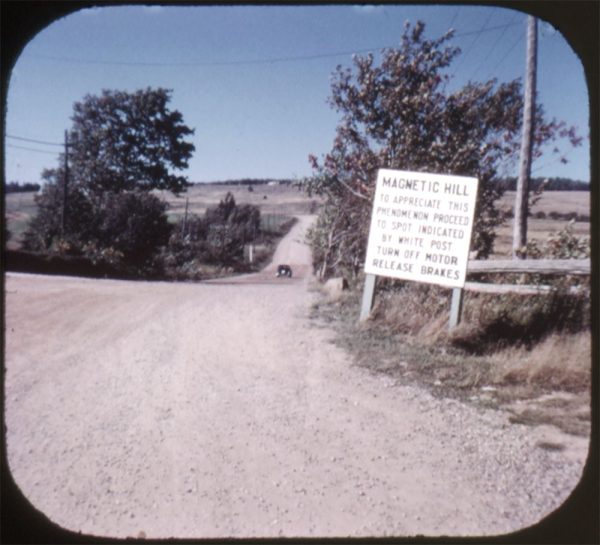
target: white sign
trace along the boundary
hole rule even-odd
[[[380,169],[378,173],[365,265],[365,273],[452,287],[463,287],[465,281],[478,185],[478,179],[469,177]]]

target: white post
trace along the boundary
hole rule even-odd
[[[454,329],[460,322],[461,318],[463,298],[463,288],[453,288],[452,295],[450,314],[449,327],[450,330]]]
[[[359,321],[363,321],[367,319],[371,311],[373,305],[374,295],[376,280],[376,275],[372,274],[365,274],[365,281],[363,293],[362,303]]]

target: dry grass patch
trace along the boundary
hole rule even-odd
[[[575,392],[586,390],[591,383],[591,335],[588,331],[576,334],[552,334],[529,350],[512,348],[499,352],[492,356],[494,372],[494,382],[500,383],[536,385],[545,389],[560,389]]]
[[[358,322],[362,293],[360,289],[350,290],[335,302],[324,297],[313,306],[311,317],[336,331],[335,343],[352,355],[354,363],[374,373],[387,375],[400,383],[414,383],[429,389],[434,395],[459,399],[482,406],[510,410],[512,422],[532,425],[551,424],[568,433],[584,436],[590,431],[591,336],[588,331],[572,334],[564,332],[549,333],[540,341],[509,346],[492,342],[480,353],[471,352],[466,345],[455,340],[481,335],[481,324],[465,322],[451,334],[447,329],[450,300],[449,290],[425,285],[398,291],[386,290],[384,283],[383,290],[378,293],[371,317],[363,323]]]

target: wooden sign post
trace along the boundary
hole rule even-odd
[[[366,278],[360,317],[361,321],[367,318],[372,308],[376,276],[386,276],[406,280],[436,284],[461,290],[465,282],[478,185],[478,179],[470,177],[379,169],[372,213],[365,265]],[[458,319],[461,306],[458,302],[454,307]]]

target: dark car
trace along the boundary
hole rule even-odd
[[[290,278],[292,277],[292,270],[290,266],[289,265],[285,265],[281,264],[283,265],[278,265],[277,270],[276,276],[279,277],[286,276]]]

